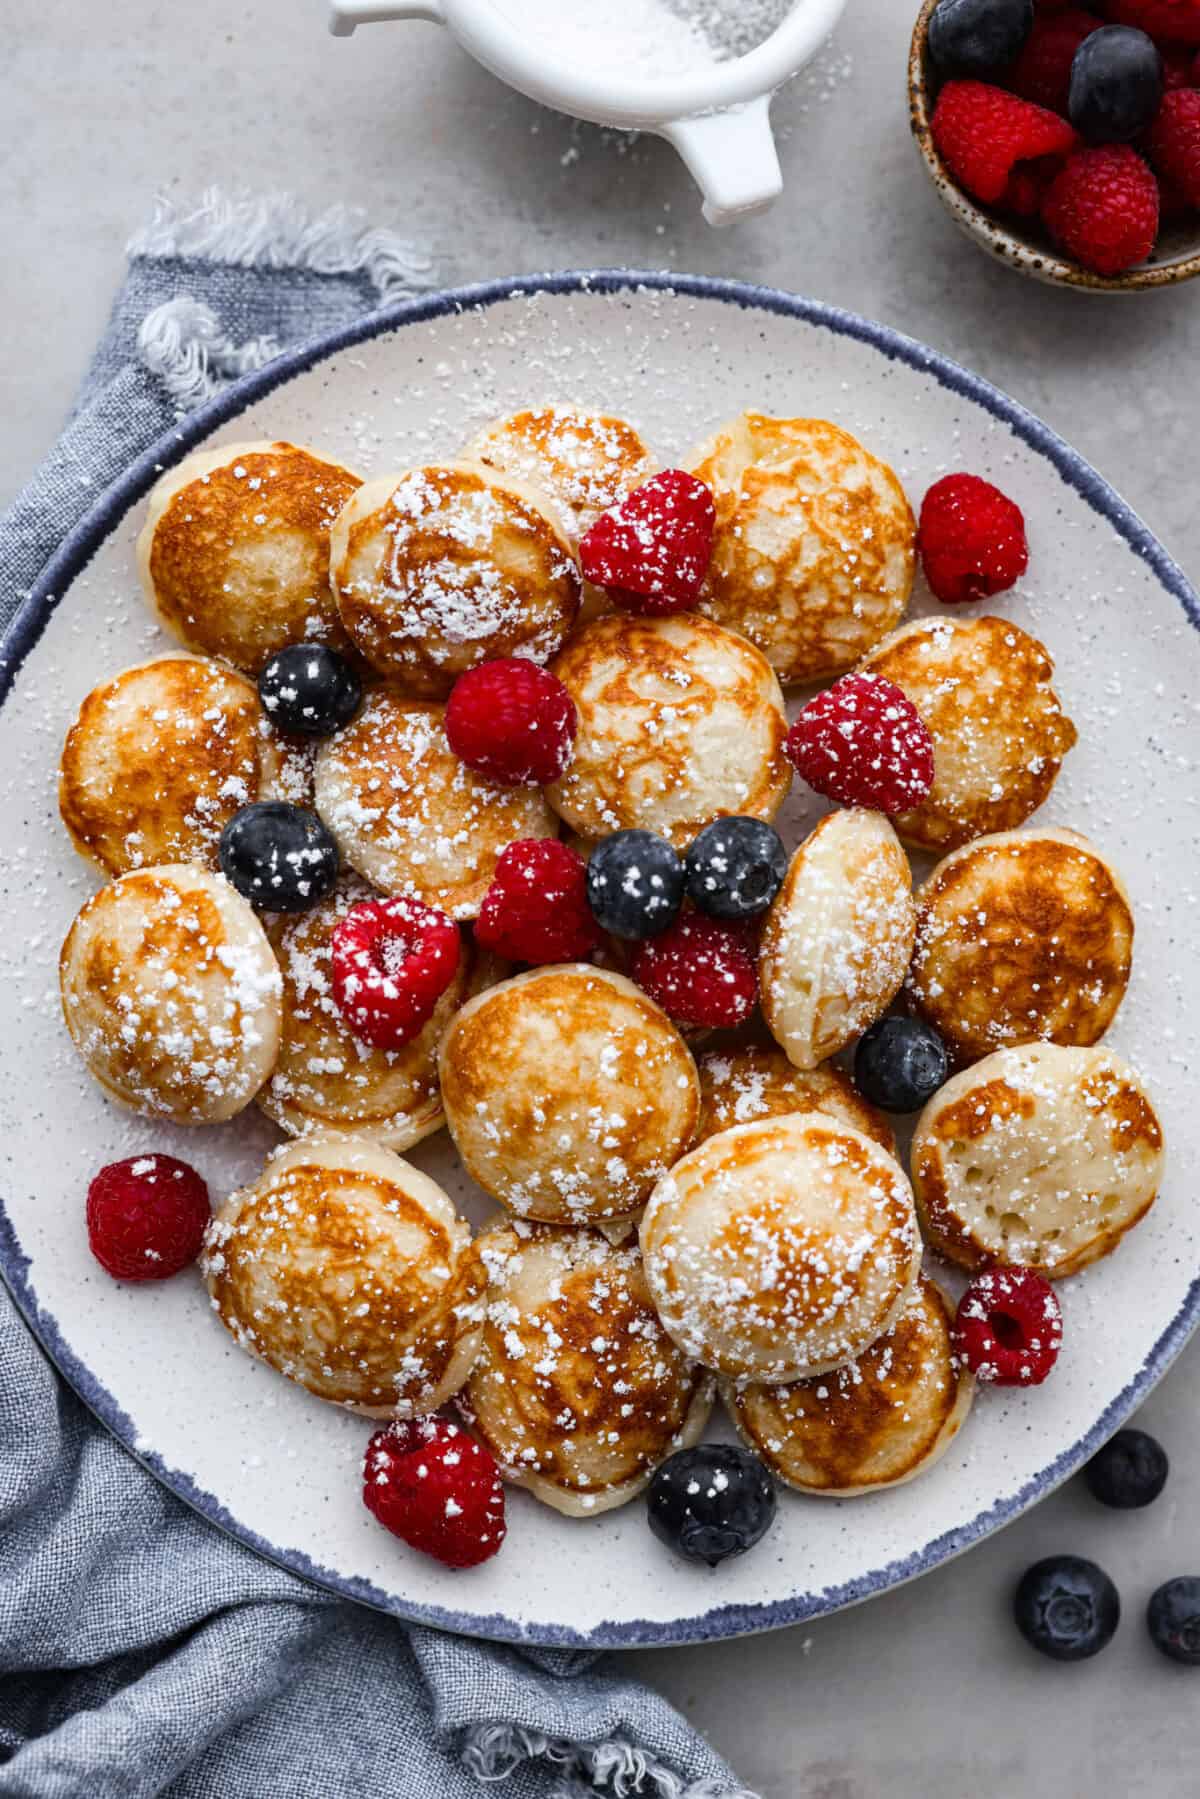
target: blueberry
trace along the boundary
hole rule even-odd
[[[1118,1509],[1137,1509],[1151,1504],[1164,1489],[1170,1467],[1167,1455],[1155,1438],[1137,1429],[1122,1429],[1086,1465],[1083,1476],[1092,1495],[1104,1505]]]
[[[931,17],[928,29],[928,45],[931,56],[943,74],[957,76],[988,76],[1016,59],[1032,29],[1034,18],[1034,0],[941,0]]]
[[[686,1559],[704,1561],[711,1567],[753,1548],[769,1529],[776,1512],[776,1487],[760,1461],[746,1450],[732,1446],[709,1443],[673,1454],[656,1472],[647,1493],[648,1521],[653,1532],[661,1541]]]
[[[269,719],[282,731],[313,737],[327,737],[350,721],[360,704],[362,688],[358,675],[340,655],[322,643],[301,643],[284,648],[269,659],[258,678],[259,694]]]
[[[1043,1559],[1029,1568],[1021,1579],[1014,1597],[1015,1624],[1032,1647],[1052,1659],[1066,1662],[1086,1659],[1100,1652],[1111,1641],[1120,1619],[1120,1602],[1116,1587],[1106,1573],[1090,1560],[1068,1555]]]
[[[682,904],[685,876],[682,862],[669,842],[649,831],[635,829],[618,832],[601,841],[592,852],[587,871],[587,899],[597,923],[616,937],[640,942],[662,933],[674,922]]]
[[[1084,138],[1094,144],[1131,141],[1150,125],[1158,111],[1164,93],[1164,66],[1159,50],[1144,30],[1113,24],[1092,32],[1077,50],[1071,68],[1068,109],[1071,122]]]
[[[766,910],[781,889],[788,867],[787,853],[776,830],[757,818],[736,816],[715,821],[698,835],[685,855],[686,891],[699,910],[719,919],[735,921],[754,918]]]
[[[881,1019],[861,1037],[855,1053],[854,1080],[865,1099],[889,1112],[903,1113],[921,1109],[949,1077],[949,1055],[941,1038],[931,1026],[914,1018],[898,1016]]]
[[[221,834],[219,849],[220,868],[228,880],[251,904],[266,911],[301,912],[321,901],[336,884],[340,861],[335,841],[315,813],[280,801],[254,803],[239,810]]]
[[[1152,1641],[1161,1652],[1174,1661],[1191,1666],[1200,1666],[1200,1577],[1176,1577],[1162,1585],[1152,1594],[1147,1610],[1147,1625]]]

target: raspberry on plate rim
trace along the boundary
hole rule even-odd
[[[197,1259],[212,1215],[208,1187],[192,1166],[170,1155],[153,1152],[108,1164],[92,1179],[87,1192],[86,1213],[89,1245],[96,1260],[116,1279],[135,1283],[170,1278]]]
[[[498,1552],[506,1534],[505,1497],[498,1466],[488,1450],[455,1421],[436,1415],[411,1421],[395,1421],[372,1434],[363,1457],[363,1504],[384,1527],[414,1548],[453,1569],[479,1566]]]
[[[445,913],[406,895],[357,904],[335,925],[330,942],[333,1000],[355,1036],[384,1051],[399,1049],[420,1033],[458,969],[462,940],[458,925]]]

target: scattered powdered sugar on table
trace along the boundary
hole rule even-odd
[[[668,76],[713,65],[745,55],[768,38],[793,9],[794,0],[608,0],[600,7],[591,0],[499,0],[499,10],[531,37],[538,38],[553,61],[641,77]]]

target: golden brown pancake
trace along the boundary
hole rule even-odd
[[[846,1125],[816,1113],[798,1113],[737,1126],[710,1138],[684,1156],[658,1184],[646,1208],[639,1233],[650,1288],[664,1326],[687,1354],[729,1377],[775,1382],[798,1380],[852,1360],[889,1329],[903,1308],[919,1269],[921,1249],[911,1190],[899,1163],[875,1141]]]
[[[601,514],[616,505],[655,471],[656,463],[637,430],[622,419],[572,406],[552,405],[522,409],[493,422],[473,440],[464,455],[506,476],[515,477],[549,496],[565,519],[572,539],[577,543]]]
[[[915,520],[895,473],[840,427],[819,419],[777,419],[748,411],[717,433],[686,465],[713,490],[717,512],[716,541],[701,607],[710,617],[750,638],[768,658],[784,685],[824,679],[849,668],[899,622],[909,601],[915,570]]]
[[[929,730],[934,742],[935,770],[931,794],[919,808],[896,816],[893,822],[901,838],[917,847],[945,853],[979,836],[1019,828],[1046,800],[1077,735],[1052,686],[1053,662],[1044,645],[1009,621],[993,617],[954,619],[940,618],[910,622],[883,642],[862,664],[864,670],[887,678],[910,698]]]
[[[952,1307],[936,1284],[923,1275],[895,1324],[853,1363],[810,1379],[782,1386],[722,1384],[722,1396],[748,1446],[786,1484],[802,1492],[837,1497],[854,1496],[902,1484],[926,1472],[940,1459],[966,1419],[976,1385],[969,1371],[958,1363],[951,1346]]]
[[[639,989],[619,974],[578,963],[531,971],[492,988],[468,1003],[454,1018],[441,1044],[440,1065],[443,1102],[449,1128],[468,1172],[486,1191],[519,1216],[559,1223],[583,1223],[629,1216],[643,1204],[655,1183],[692,1140],[699,1112],[699,1084],[692,1055],[664,1013]]]
[[[361,481],[352,471],[303,447],[264,439],[198,452],[164,475],[150,495],[146,519],[137,547],[139,570],[148,601],[166,629],[188,647],[257,673],[272,654],[291,643],[319,640],[344,651],[348,646],[329,587],[330,526]]]
[[[662,1329],[647,1288],[635,1237],[616,1244],[600,1231],[518,1223],[491,1228],[476,1243],[490,1277],[482,1346],[458,1403],[472,1430],[494,1455],[506,1479],[527,1488],[541,1501],[570,1516],[587,1517],[622,1506],[643,1490],[666,1457],[700,1440],[714,1399],[712,1379],[686,1358]]]
[[[706,1050],[696,1057],[702,1096],[700,1121],[696,1137],[697,1144],[732,1126],[796,1112],[817,1112],[850,1125],[894,1154],[895,1137],[887,1118],[860,1095],[848,1076],[828,1063],[808,1072],[795,1068],[781,1049],[767,1044],[743,1044],[732,1047]]]
[[[541,492],[478,464],[450,461],[367,483],[350,500],[333,528],[331,580],[344,626],[366,660],[407,694],[420,698],[446,698],[458,676],[485,661],[522,655],[544,664],[560,648],[577,620],[581,596],[580,577],[562,521]]]
[[[1153,1205],[1163,1169],[1163,1135],[1150,1096],[1132,1067],[1108,1050],[1037,1043],[998,1051],[951,1079],[922,1112],[912,1144],[913,1183],[927,1236],[939,1253],[973,1271],[993,1263],[1029,1264],[1051,1279],[1070,1276],[1111,1251]]]
[[[440,705],[407,700],[389,685],[371,690],[354,722],[327,742],[318,758],[315,781],[316,809],[334,836],[344,861],[378,888],[390,894],[408,893],[461,919],[477,916],[502,850],[515,840],[556,836],[557,823],[537,788],[503,788],[470,771],[451,751],[444,730],[445,709]]]
[[[1134,926],[1128,896],[1118,873],[1088,841],[1072,831],[1031,828],[976,840],[940,862],[918,894],[917,932],[907,992],[914,1008],[939,1030],[960,1063],[975,1061],[1000,1047],[1043,1039],[1062,1044],[1090,1046],[1103,1036],[1121,1004],[1131,973]]]
[[[446,1403],[464,1383],[479,1347],[486,1273],[465,1221],[457,1215],[449,1198],[430,1178],[377,1144],[362,1139],[313,1137],[287,1146],[270,1158],[258,1182],[230,1196],[211,1224],[202,1263],[215,1313],[241,1346],[318,1397],[374,1417],[425,1415]]]
[[[576,702],[579,726],[571,764],[562,778],[546,790],[550,803],[573,830],[594,841],[620,829],[639,827],[659,832],[683,850],[705,825],[730,814],[774,818],[791,784],[791,768],[782,749],[788,726],[779,685],[764,658],[748,642],[706,619],[690,614],[655,620],[611,613],[579,629],[552,666]]]

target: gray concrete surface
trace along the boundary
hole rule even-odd
[[[690,184],[673,155],[653,141],[629,146],[541,111],[495,84],[430,27],[413,26],[336,45],[324,35],[321,0],[208,0],[195,8],[158,0],[44,0],[35,8],[0,0],[6,67],[0,81],[0,217],[5,237],[0,338],[0,503],[52,441],[120,275],[122,242],[145,216],[157,187],[190,197],[207,184],[291,187],[315,206],[350,197],[428,246],[448,282],[553,267],[618,263],[729,274],[783,285],[884,319],[979,369],[1047,419],[1109,475],[1195,577],[1200,571],[1195,423],[1200,342],[1200,287],[1138,298],[1092,300],[1040,289],[989,263],[953,229],[925,184],[908,142],[903,87],[905,45],[915,0],[851,0],[832,55],[777,102],[789,191],[775,211],[719,237],[703,226]],[[1075,1484],[963,1560],[863,1608],[767,1639],[633,1657],[768,1799],[1081,1799],[1096,1793],[1190,1799],[1200,1791],[1196,1738],[1200,1680],[1157,1659],[1141,1629],[1143,1601],[1161,1578],[1200,1569],[1200,1439],[1193,1386],[1200,1355],[1194,1348],[1153,1397],[1144,1416],[1174,1455],[1173,1482],[1154,1511],[1130,1518],[1101,1512]],[[1063,1548],[1093,1555],[1110,1567],[1126,1598],[1126,1625],[1099,1663],[1058,1670],[1025,1652],[1006,1619],[1010,1584],[1034,1557]]]

